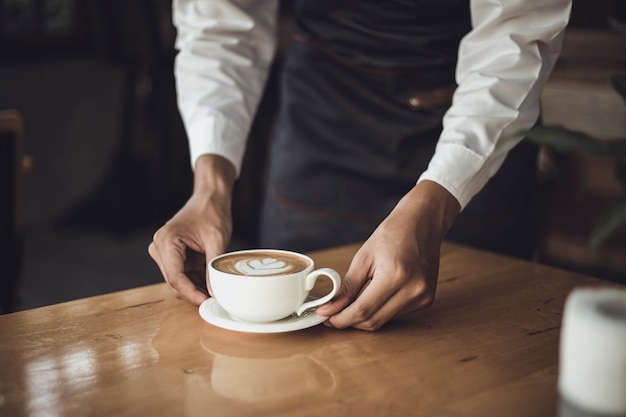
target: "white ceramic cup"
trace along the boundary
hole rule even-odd
[[[315,269],[314,262],[310,257],[296,252],[268,249],[254,249],[226,253],[211,260],[208,264],[210,282],[213,294],[219,305],[235,319],[256,323],[272,322],[288,317],[294,313],[300,316],[307,310],[321,305],[331,300],[340,288],[341,277],[335,270],[328,268]],[[325,277],[331,280],[333,287],[329,293],[317,299],[305,302],[319,277]]]

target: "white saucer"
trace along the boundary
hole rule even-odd
[[[302,316],[293,315],[281,320],[269,323],[253,323],[242,321],[232,317],[218,304],[214,298],[209,298],[202,303],[199,308],[200,315],[204,320],[213,325],[226,329],[243,332],[254,333],[278,333],[299,330],[311,327],[319,324],[328,319],[328,317],[319,315],[313,311],[309,312],[305,312]]]

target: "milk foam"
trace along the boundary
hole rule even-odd
[[[235,269],[243,275],[249,275],[260,276],[282,274],[288,272],[293,269],[293,266],[274,258],[263,258],[261,259],[246,259],[238,261],[235,265]]]

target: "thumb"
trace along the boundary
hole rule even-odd
[[[214,296],[210,282],[209,266],[211,261],[216,257],[226,252],[227,248],[227,244],[222,242],[217,242],[218,239],[208,239],[204,238],[202,242],[203,248],[202,248],[205,254],[206,262],[206,277],[205,277],[207,289],[209,293],[212,297]]]
[[[343,279],[339,290],[336,296],[329,302],[317,308],[316,312],[321,315],[328,316],[336,314],[352,303],[361,292],[367,285],[370,279],[370,265],[365,258],[357,253],[351,262],[347,272]]]

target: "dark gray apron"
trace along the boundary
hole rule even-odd
[[[260,246],[306,251],[365,240],[405,193],[411,189],[431,158],[442,127],[442,118],[449,105],[445,91],[453,91],[456,60],[459,41],[470,29],[469,1],[465,0],[299,0],[294,9],[294,30],[282,72],[280,109],[272,145],[269,182],[261,220]],[[506,178],[492,180],[459,217],[448,238],[469,244],[527,257],[529,236],[524,238],[524,248],[509,248],[511,240],[522,238],[511,234],[528,233],[528,223],[519,224],[533,198],[529,194],[535,181],[535,150],[524,145],[511,154],[498,175]]]

